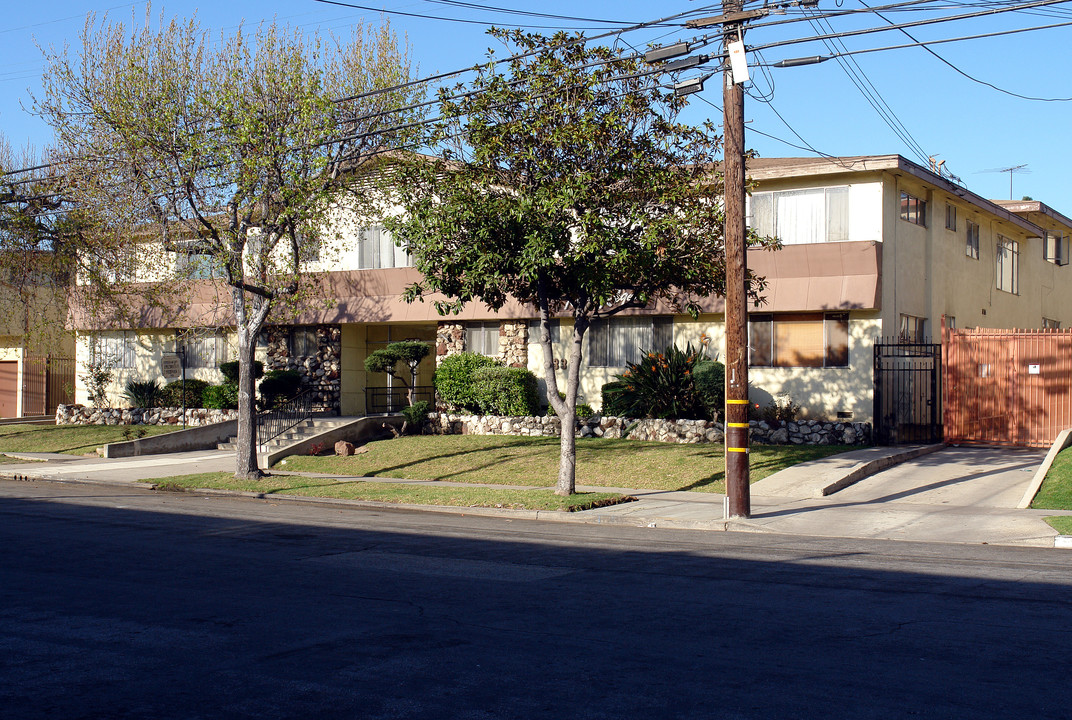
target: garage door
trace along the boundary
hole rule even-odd
[[[0,363],[0,418],[16,417],[17,413],[18,378],[18,361],[5,361]]]

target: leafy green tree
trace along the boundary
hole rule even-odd
[[[365,367],[368,372],[377,373],[385,373],[402,383],[407,389],[407,405],[412,406],[415,401],[415,393],[419,364],[431,353],[431,346],[427,343],[419,341],[398,341],[390,344],[369,354],[365,360]],[[409,381],[397,372],[397,366],[400,362],[405,364],[409,371]]]
[[[157,269],[173,258],[188,257],[175,292],[201,311],[184,317],[189,323],[236,326],[240,369],[238,387],[239,418],[236,477],[259,478],[252,365],[256,337],[270,315],[275,319],[303,303],[314,286],[307,261],[334,238],[326,228],[339,228],[339,206],[361,213],[369,183],[353,181],[372,156],[395,140],[391,128],[406,124],[396,109],[412,104],[413,89],[397,89],[409,76],[407,56],[389,27],[356,28],[348,40],[305,35],[273,24],[213,39],[194,20],[153,23],[149,16],[139,28],[97,21],[90,15],[77,55],[66,49],[47,53],[42,95],[35,103],[37,112],[53,126],[64,165],[67,196],[91,217],[96,245],[123,248],[136,257],[132,266],[156,287],[167,284]],[[131,282],[112,273],[87,278],[105,286]],[[139,311],[136,297],[127,310]]]
[[[723,292],[725,273],[721,203],[722,183],[714,163],[721,142],[712,125],[688,126],[675,120],[686,101],[661,87],[661,79],[629,53],[585,43],[580,36],[556,35],[550,38],[518,31],[491,31],[518,50],[501,72],[495,64],[483,66],[470,86],[441,94],[440,117],[428,140],[438,154],[402,164],[393,180],[404,214],[388,222],[398,241],[410,250],[424,278],[408,290],[410,300],[435,291],[448,297],[437,305],[444,313],[476,300],[498,310],[512,297],[538,311],[548,401],[562,420],[560,463],[556,494],[572,494],[575,489],[575,413],[584,336],[594,319],[605,318],[629,308],[672,307],[696,314],[702,297]],[[553,362],[550,323],[562,315],[573,319],[565,397],[561,399]],[[761,287],[753,277],[753,294]]]

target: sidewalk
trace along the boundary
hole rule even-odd
[[[494,515],[558,521],[648,527],[883,539],[1053,547],[1057,533],[1041,518],[1065,512],[1016,509],[1016,504],[1044,456],[1043,452],[924,446],[868,448],[794,466],[751,485],[751,518],[725,520],[723,494],[578,486],[578,490],[622,492],[637,497],[638,501],[579,513],[404,505],[272,495],[273,499],[466,514]],[[203,451],[110,460],[35,453],[19,453],[20,458],[46,461],[0,466],[0,476],[66,482],[117,484],[146,488],[141,480],[172,475],[231,470],[234,460],[232,452]],[[255,497],[255,493],[232,493]]]

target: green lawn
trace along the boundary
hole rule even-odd
[[[1068,447],[1058,454],[1031,506],[1032,508],[1049,509],[1072,510],[1072,447]],[[1072,534],[1072,516],[1053,516],[1045,518],[1047,522],[1061,534]]]
[[[292,456],[275,467],[284,470],[340,475],[551,487],[558,477],[559,438],[460,435],[446,436],[407,436],[368,444],[368,452],[349,457],[327,456]],[[578,439],[576,480],[579,485],[628,488],[724,492],[724,450],[721,444],[677,444],[608,439]],[[792,465],[853,449],[845,446],[751,446],[751,482],[756,481]]]
[[[628,501],[628,497],[613,493],[579,493],[567,498],[557,496],[547,489],[522,490],[509,488],[434,486],[422,484],[388,483],[311,478],[294,475],[272,475],[257,481],[236,480],[231,473],[217,472],[144,480],[161,490],[192,489],[204,488],[249,491],[270,494],[283,494],[330,498],[341,498],[391,503],[542,510],[576,511]]]
[[[88,426],[70,425],[58,426],[18,424],[0,426],[0,452],[47,452],[76,455],[93,454],[97,448],[109,443],[118,442],[136,438],[138,433],[144,431],[144,436],[151,436],[179,430],[182,426]]]

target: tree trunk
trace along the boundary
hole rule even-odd
[[[259,466],[257,451],[258,446],[255,397],[255,379],[253,369],[257,336],[267,315],[268,303],[266,299],[258,297],[248,303],[243,290],[232,289],[238,339],[239,380],[238,385],[238,423],[235,477],[239,479],[256,480],[264,475]]]
[[[576,406],[579,384],[583,337],[588,328],[589,320],[586,316],[575,316],[573,337],[568,360],[566,396],[565,400],[560,402],[562,409],[555,408],[561,420],[560,429],[560,463],[558,479],[555,491],[555,495],[568,496],[576,492],[575,476],[576,466],[576,439],[575,435],[576,417]],[[557,380],[555,386],[555,395],[557,400]],[[549,395],[551,391],[550,381],[548,385]],[[548,334],[548,347],[551,342]]]

